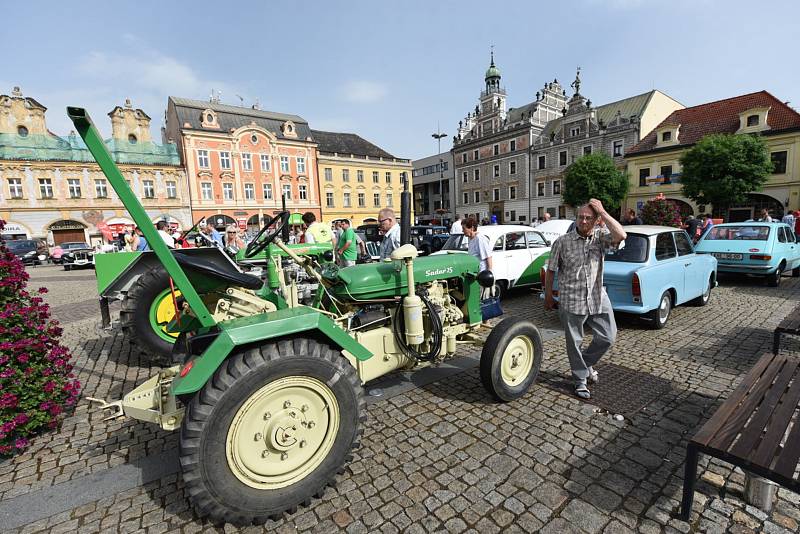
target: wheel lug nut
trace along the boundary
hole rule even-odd
[[[271,415],[270,412],[266,412],[263,417],[264,420],[266,420],[270,419]]]
[[[256,441],[260,441],[262,438],[263,437],[261,433],[256,433],[254,437],[255,442]]]
[[[301,412],[306,412],[309,408],[309,406],[304,404],[301,408]]]
[[[264,458],[266,458],[268,455],[269,454],[267,450],[265,450],[261,453],[261,457]]]
[[[283,406],[285,410],[291,406],[291,402],[287,400],[287,402],[286,400]]]
[[[284,452],[281,455],[281,460],[286,460],[288,457],[288,453]]]
[[[295,418],[297,417],[297,414],[294,412],[289,412],[290,417]]]
[[[308,428],[313,428],[315,426],[315,422],[313,421],[309,421],[307,425]]]
[[[307,444],[305,440],[303,440],[299,443],[299,447],[302,448],[304,448],[306,445]]]

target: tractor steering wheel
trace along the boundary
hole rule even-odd
[[[289,211],[282,211],[270,220],[268,215],[267,220],[262,228],[252,241],[248,244],[245,253],[245,257],[249,259],[253,257],[265,249],[280,233],[289,220],[290,215]],[[268,233],[267,232],[271,227],[275,227],[272,231]]]

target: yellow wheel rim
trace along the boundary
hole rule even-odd
[[[504,382],[510,386],[515,386],[520,384],[528,375],[532,368],[534,360],[533,342],[526,336],[516,336],[508,345],[503,353],[500,366],[501,377]]]
[[[226,453],[228,464],[233,474],[243,483],[253,488],[265,490],[285,487],[301,480],[315,470],[329,454],[334,444],[340,421],[339,407],[333,392],[322,382],[311,377],[291,376],[274,381],[263,387],[248,398],[236,413],[228,430],[226,441]]]
[[[175,308],[170,289],[165,289],[155,300],[151,308],[151,324],[158,335],[163,339],[169,342],[174,342],[180,333],[168,332],[166,328],[170,321],[174,320],[175,314]],[[182,292],[175,290],[175,295],[176,299],[180,297]]]

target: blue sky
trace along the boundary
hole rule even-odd
[[[221,90],[223,103],[252,105],[257,98],[263,109],[296,114],[308,120],[312,128],[357,133],[399,157],[417,159],[437,152],[431,134],[438,126],[452,137],[459,119],[476,106],[492,44],[511,108],[530,102],[545,82],[557,78],[568,86],[579,64],[582,69],[582,92],[598,105],[657,88],[688,106],[764,89],[800,110],[800,71],[797,67],[800,1],[632,0],[581,0],[554,2],[404,1],[208,2],[141,2],[41,2],[4,4],[0,93],[8,94],[15,85],[48,107],[47,120],[50,130],[64,136],[71,128],[64,111],[66,105],[86,106],[105,135],[111,134],[105,114],[127,97],[153,117],[153,136],[158,139],[168,95],[207,99],[212,89]]]

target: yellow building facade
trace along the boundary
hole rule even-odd
[[[385,207],[391,208],[400,216],[400,202],[405,180],[409,180],[409,191],[412,191],[411,176],[412,165],[410,160],[396,157],[354,134],[327,132],[312,130],[313,139],[318,143],[318,157],[317,162],[321,196],[321,208],[323,220],[328,222],[338,219],[350,219],[354,225],[377,221],[378,211]]]
[[[675,111],[625,155],[630,183],[629,191],[623,207],[640,211],[646,202],[661,194],[677,203],[684,215],[709,213],[728,222],[737,222],[757,217],[760,210],[766,208],[772,216],[780,218],[787,212],[800,209],[800,114],[767,92],[763,91]],[[765,142],[773,163],[774,170],[764,187],[759,191],[750,193],[746,202],[729,206],[700,205],[682,195],[680,157],[704,136],[715,133],[742,134],[759,134]]]

